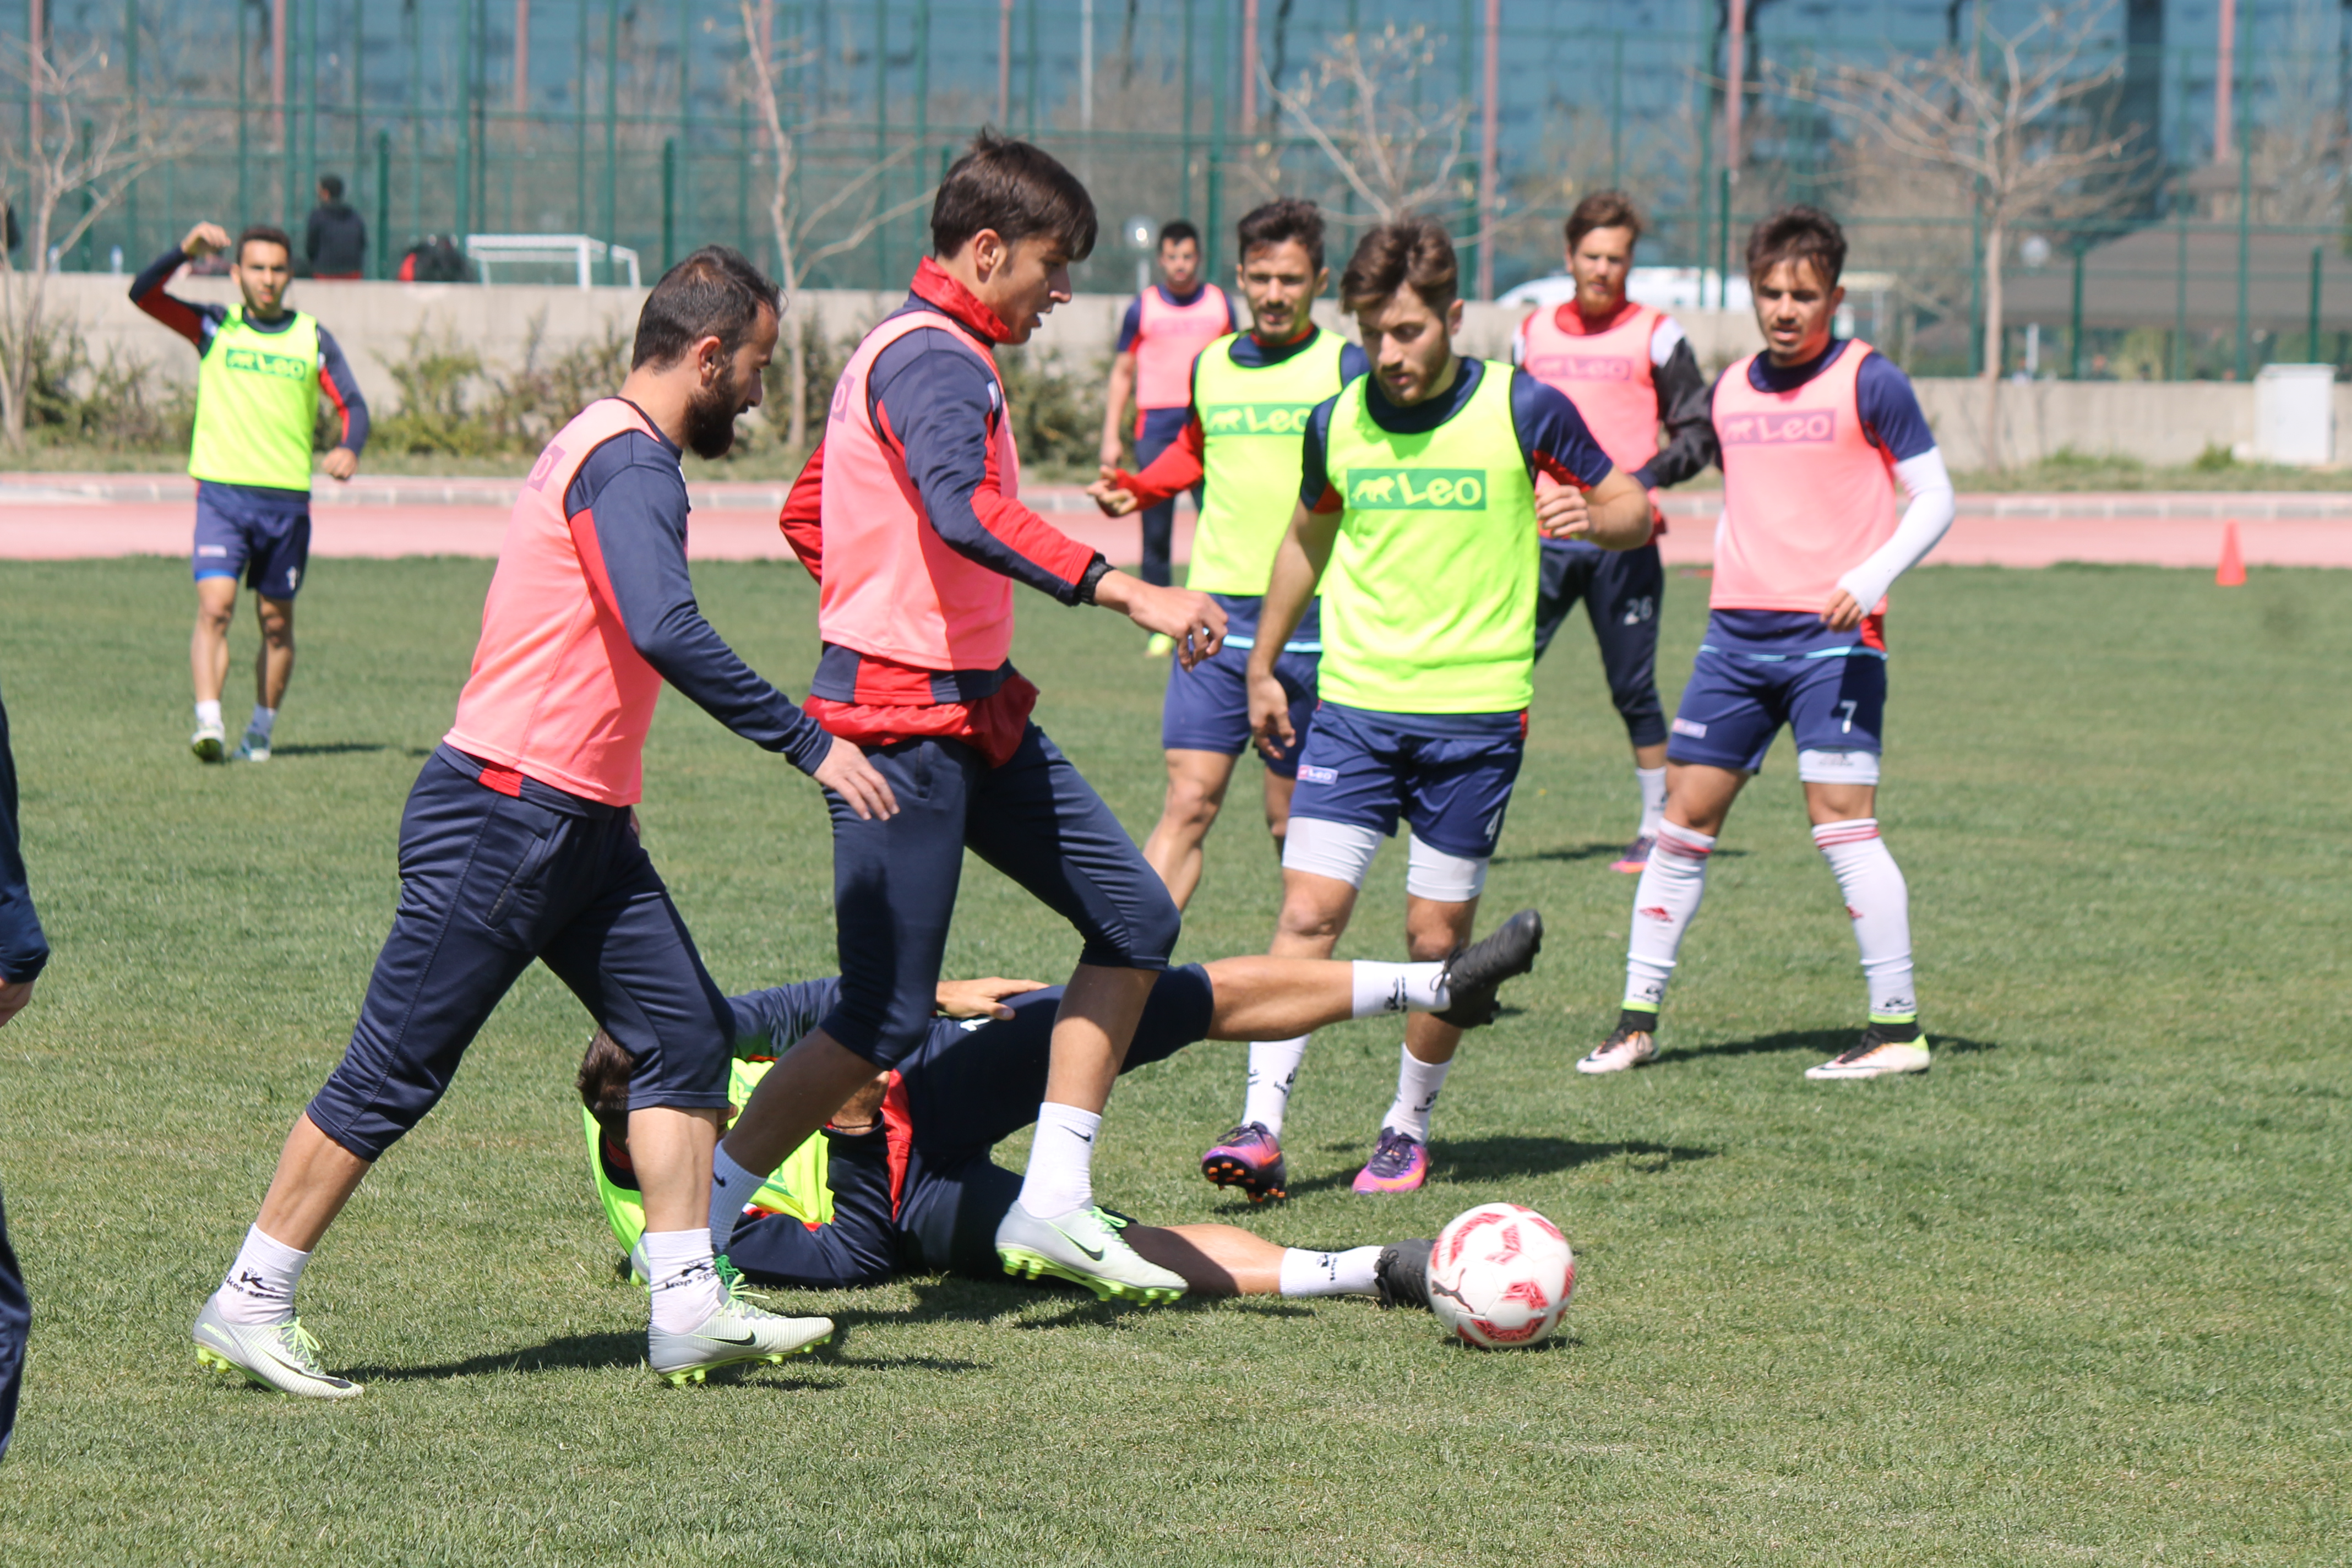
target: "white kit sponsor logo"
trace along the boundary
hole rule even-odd
[[[1671,723],[1673,732],[1697,738],[1704,738],[1707,731],[1707,725],[1677,716]]]
[[[1331,784],[1338,783],[1338,769],[1309,765],[1301,765],[1297,771],[1297,777],[1301,782],[1321,784]]]

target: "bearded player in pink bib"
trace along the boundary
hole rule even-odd
[[[1886,689],[1885,596],[1893,582],[1927,554],[1949,528],[1956,504],[1949,477],[1906,375],[1863,342],[1832,337],[1846,244],[1839,226],[1823,212],[1795,205],[1769,217],[1750,233],[1746,261],[1766,350],[1728,366],[1712,390],[1711,416],[1726,479],[1706,631],[1671,728],[1666,810],[1634,898],[1625,994],[1616,1029],[1577,1066],[1587,1074],[1622,1071],[1655,1058],[1659,1013],[1683,937],[1702,900],[1706,865],[1732,805],[1784,724],[1792,730],[1813,839],[1836,877],[1858,942],[1869,997],[1868,1025],[1854,1047],[1806,1071],[1811,1079],[1861,1079],[1928,1070],[1931,1052],[1918,1024],[1905,879],[1881,837],[1875,812]],[[1896,484],[1909,498],[1898,515]]]
[[[1673,317],[1627,299],[1626,288],[1642,222],[1630,201],[1619,192],[1603,190],[1581,199],[1565,224],[1566,262],[1577,285],[1574,298],[1531,314],[1513,336],[1511,360],[1536,379],[1567,395],[1612,462],[1651,491],[1681,483],[1717,460],[1708,411],[1709,388],[1688,341]],[[1642,805],[1638,827],[1612,869],[1638,874],[1647,862],[1666,801],[1667,728],[1654,674],[1664,574],[1654,535],[1648,544],[1625,552],[1607,552],[1588,542],[1548,539],[1542,542],[1535,649],[1539,660],[1580,600],[1585,605],[1613,704],[1626,725]]]

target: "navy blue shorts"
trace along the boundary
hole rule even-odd
[[[1580,599],[1591,624],[1612,699],[1635,747],[1655,745],[1667,740],[1667,727],[1654,673],[1664,572],[1655,543],[1633,551],[1609,552],[1581,542],[1545,541],[1541,548],[1535,655],[1541,658]]]
[[[1822,750],[1880,752],[1887,684],[1885,655],[1861,645],[1780,658],[1758,658],[1707,644],[1701,647],[1672,725],[1669,761],[1757,773],[1781,725],[1790,726],[1798,751]]]
[[[1324,702],[1300,760],[1291,816],[1359,825],[1392,837],[1401,816],[1422,841],[1445,853],[1469,858],[1488,858],[1495,851],[1525,752],[1525,714],[1394,716]]]
[[[274,510],[238,494],[235,489],[198,482],[192,572],[195,581],[216,576],[244,577],[247,585],[272,599],[291,600],[298,593],[307,563],[311,525],[308,513]]]
[[[1138,511],[1141,535],[1141,556],[1138,573],[1146,583],[1169,586],[1172,578],[1172,552],[1175,501],[1172,498]],[[1136,442],[1138,470],[1146,468],[1175,442],[1191,418],[1191,408],[1187,406],[1143,410]],[[1192,489],[1196,510],[1200,503],[1202,486],[1197,484]]]
[[[894,1067],[921,1043],[932,1016],[936,987],[967,847],[1069,921],[1083,940],[1080,963],[1099,967],[1164,969],[1181,931],[1181,918],[1163,884],[1109,808],[1072,764],[1033,723],[1011,759],[992,769],[976,749],[955,740],[917,739],[868,752],[869,761],[889,782],[901,810],[889,819],[863,820],[829,793],[835,856],[835,910],[842,988],[839,1001],[820,1026],[839,1044],[880,1067]]]
[[[480,784],[478,763],[443,746],[426,763],[406,802],[399,843],[400,900],[343,1059],[309,1107],[309,1118],[336,1143],[373,1162],[438,1102],[480,1026],[535,958],[545,963],[635,1060],[630,1107],[725,1108],[735,1025],[731,1008],[705,970],[689,933],[632,827],[627,808],[601,805],[526,781],[520,799]]]
[[[1229,643],[1189,671],[1172,655],[1163,705],[1161,744],[1164,750],[1189,749],[1236,756],[1251,746],[1245,673],[1250,651]],[[1284,652],[1274,668],[1290,700],[1289,717],[1297,738],[1278,760],[1267,760],[1267,770],[1282,777],[1296,777],[1298,758],[1311,730],[1316,705],[1318,654]]]

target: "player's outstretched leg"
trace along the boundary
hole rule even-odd
[[[1927,1071],[1931,1065],[1930,1049],[1918,1024],[1907,913],[1907,885],[1880,835],[1875,817],[1821,824],[1813,828],[1813,839],[1837,878],[1853,923],[1870,994],[1869,1024],[1858,1043],[1846,1052],[1806,1070],[1810,1079],[1861,1079]]]

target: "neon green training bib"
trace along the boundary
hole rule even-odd
[[[1321,695],[1326,700],[1387,713],[1477,713],[1519,711],[1531,702],[1539,550],[1532,484],[1510,411],[1511,366],[1488,362],[1467,405],[1433,432],[1402,436],[1381,429],[1369,412],[1370,378],[1360,378],[1341,390],[1330,424],[1326,467],[1346,506],[1323,582]]]
[[[829,1224],[833,1217],[833,1196],[827,1183],[828,1150],[821,1131],[793,1151],[753,1196],[752,1205],[789,1215],[806,1223]],[[593,1113],[582,1108],[592,1178],[610,1228],[625,1253],[634,1248],[646,1228],[642,1195],[636,1188],[621,1186],[612,1180],[602,1155],[603,1132]],[[730,1100],[739,1112],[774,1062],[737,1060],[731,1065]]]
[[[240,306],[223,320],[198,366],[196,411],[188,472],[200,480],[309,491],[311,480],[313,434],[317,416],[320,354],[317,320],[298,311],[283,331],[265,333],[246,323]]]
[[[1313,342],[1278,364],[1254,368],[1234,363],[1230,352],[1243,334],[1223,336],[1202,352],[1194,364],[1192,399],[1203,433],[1203,499],[1185,585],[1195,590],[1238,595],[1263,596],[1269,584],[1274,559],[1298,501],[1304,434],[1313,409],[1341,388],[1340,358],[1346,342],[1338,333],[1318,329]]]

